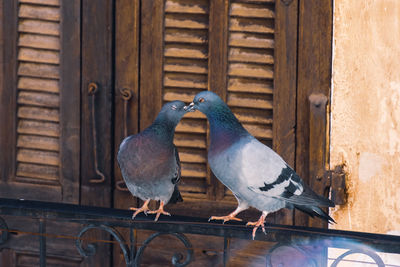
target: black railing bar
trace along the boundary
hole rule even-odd
[[[226,267],[228,262],[230,251],[230,239],[226,237],[224,237],[224,242],[223,259],[223,266]]]
[[[267,225],[267,236],[259,232],[255,240],[271,242],[293,242],[300,243],[304,245],[310,244],[315,245],[317,242],[320,246],[343,248],[348,248],[350,242],[357,242],[366,244],[378,251],[396,253],[400,253],[400,238],[397,236],[377,235],[383,237],[393,237],[398,239],[396,240],[383,239],[375,238],[371,239],[364,236],[360,236],[348,235],[354,233],[359,235],[366,233],[356,232],[350,232],[335,230],[328,230],[332,233],[324,233],[325,229],[312,228],[298,229],[290,229],[294,226],[289,226]],[[113,227],[123,227],[125,228],[132,227],[136,229],[151,230],[162,232],[177,232],[204,235],[209,235],[225,237],[245,239],[247,240],[251,239],[251,229],[243,225],[225,225],[213,223],[196,223],[177,221],[160,221],[156,223],[152,220],[140,221],[140,218],[134,221],[125,222],[115,221],[94,221],[88,220],[84,222],[90,224],[101,225],[101,224]],[[371,235],[377,236],[375,233]]]
[[[39,263],[40,267],[46,267],[46,238],[45,234],[46,230],[46,223],[44,219],[39,219],[39,234],[40,232],[39,239],[39,249],[40,253],[39,258]]]
[[[116,209],[47,202],[9,199],[0,199],[0,213],[9,215],[35,217],[53,219],[65,219],[70,221],[81,220],[80,223],[95,223],[99,224],[99,219],[104,224],[116,227],[129,227],[159,231],[176,231],[194,234],[223,236],[246,239],[251,239],[251,233],[250,228],[246,227],[244,223],[234,222],[225,225],[214,223],[209,223],[207,219],[184,216],[174,216],[171,218],[161,217],[157,223],[153,223],[153,217],[140,214],[133,222],[131,219],[131,211]],[[394,252],[400,253],[400,236],[386,235],[358,232],[315,228],[267,224],[268,233],[266,236],[260,233],[257,234],[256,239],[261,241],[276,242],[305,238],[309,240],[314,240],[323,238],[335,245],[345,242],[358,241],[366,242],[375,248],[389,249]],[[339,242],[332,239],[334,238],[340,238]]]
[[[135,246],[140,247],[145,243],[136,242],[132,242],[123,241],[109,240],[93,238],[87,238],[68,235],[63,235],[48,233],[32,232],[8,229],[0,229],[0,233],[5,231],[12,234],[20,234],[38,236],[38,237],[43,236],[47,238],[56,239],[56,238],[60,239],[79,240],[84,241],[88,243],[98,243],[113,244],[118,245],[122,243],[128,246],[133,246],[134,250],[131,250],[131,256],[135,254]],[[192,249],[195,251],[201,251],[208,250],[210,247],[197,247]],[[179,246],[172,246],[169,243],[168,248],[171,249],[183,249]],[[224,253],[224,249],[212,249],[216,252]],[[241,251],[241,248],[237,248],[235,249],[229,248],[229,251]],[[134,230],[136,229],[131,228]],[[0,247],[1,249],[1,244]]]

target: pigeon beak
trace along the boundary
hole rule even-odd
[[[190,112],[194,112],[196,110],[195,105],[193,102],[191,103],[187,106],[184,107],[184,110]]]

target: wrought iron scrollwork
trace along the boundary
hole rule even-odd
[[[132,264],[129,254],[130,256],[130,251],[124,240],[117,230],[111,227],[103,225],[91,225],[84,227],[78,235],[78,239],[76,241],[76,246],[79,252],[82,256],[87,257],[92,256],[96,254],[96,244],[90,243],[88,244],[86,248],[83,248],[82,241],[82,237],[88,230],[95,229],[103,230],[107,232],[113,236],[114,238],[119,244],[124,256],[127,266],[133,266],[130,264]]]
[[[193,248],[190,242],[186,237],[186,236],[180,233],[163,233],[159,232],[153,234],[145,240],[143,244],[137,251],[136,256],[135,254],[134,239],[131,228],[130,242],[132,246],[130,249],[127,245],[125,241],[118,231],[111,227],[103,225],[92,225],[87,226],[81,230],[76,241],[76,246],[79,252],[82,256],[87,257],[92,256],[96,254],[96,244],[90,243],[84,248],[82,244],[82,237],[88,230],[95,229],[103,230],[107,232],[112,235],[114,239],[118,242],[123,253],[125,261],[127,266],[140,266],[141,259],[145,250],[152,241],[157,237],[163,235],[172,235],[178,238],[184,245],[186,249],[186,257],[180,253],[175,253],[172,258],[172,262],[173,266],[181,267],[185,266],[191,262],[193,257]]]
[[[1,216],[0,218],[0,229],[4,229],[1,231],[0,232],[1,232],[0,239],[0,244],[4,244],[9,238],[8,226],[7,225],[5,221]]]
[[[353,254],[363,254],[369,256],[372,260],[373,258],[374,262],[379,266],[377,267],[384,267],[385,265],[383,261],[379,255],[373,251],[368,249],[362,249],[356,248],[358,249],[351,249],[341,255],[332,263],[331,267],[337,267],[340,262],[347,256]]]
[[[157,237],[163,235],[172,235],[176,237],[185,245],[186,249],[186,253],[187,253],[184,261],[183,262],[181,261],[185,258],[184,257],[181,253],[175,253],[172,258],[172,262],[173,266],[181,267],[185,266],[191,262],[193,257],[193,248],[190,242],[186,237],[186,236],[180,233],[162,233],[158,232],[153,234],[148,238],[145,241],[142,246],[138,250],[135,260],[135,266],[139,266],[141,261],[142,256],[144,252],[144,251],[151,242],[153,240]]]
[[[302,254],[307,260],[307,266],[318,266],[316,259],[312,258],[315,257],[315,254],[310,253],[302,248],[302,247],[295,244],[289,243],[278,243],[270,249],[266,257],[267,261],[267,267],[271,266],[275,266],[272,261],[272,257],[275,250],[286,247],[289,248],[294,249]],[[375,252],[373,250],[362,247],[357,246],[354,248],[350,249],[335,259],[333,263],[329,267],[337,267],[342,260],[349,255],[354,254],[361,254],[369,256],[377,265],[379,267],[384,267],[385,265],[381,257]],[[279,258],[282,260],[282,257]]]

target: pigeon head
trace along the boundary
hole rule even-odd
[[[248,133],[243,127],[239,121],[232,112],[226,103],[216,94],[210,91],[202,91],[195,96],[192,103],[184,108],[191,112],[197,110],[201,111],[203,113],[207,116],[210,126],[210,131],[211,143],[216,142],[220,144],[224,143],[228,144],[231,143],[242,136],[247,136]]]
[[[218,110],[219,109],[227,107],[223,100],[216,94],[210,91],[202,91],[195,96],[192,103],[185,107],[188,111],[192,112],[196,110],[198,110],[207,115]]]
[[[177,100],[176,101],[172,101],[165,104],[164,105],[158,115],[156,119],[156,122],[163,122],[171,125],[176,126],[184,115],[189,111],[185,109],[185,103],[181,101]]]

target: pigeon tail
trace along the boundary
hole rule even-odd
[[[311,216],[312,217],[316,216],[329,222],[330,223],[336,223],[333,218],[330,217],[327,213],[317,206],[310,206],[298,205],[294,204],[294,207],[299,210]]]
[[[304,206],[305,205],[311,206],[313,205],[327,207],[335,207],[335,206],[334,202],[327,198],[323,196],[321,196],[315,193],[310,187],[305,184],[303,184],[304,191],[299,195],[290,194],[286,197],[282,196],[287,201],[294,205],[300,205]]]
[[[177,185],[175,185],[174,190],[169,202],[170,203],[174,204],[178,202],[183,202],[183,199],[181,195]]]

